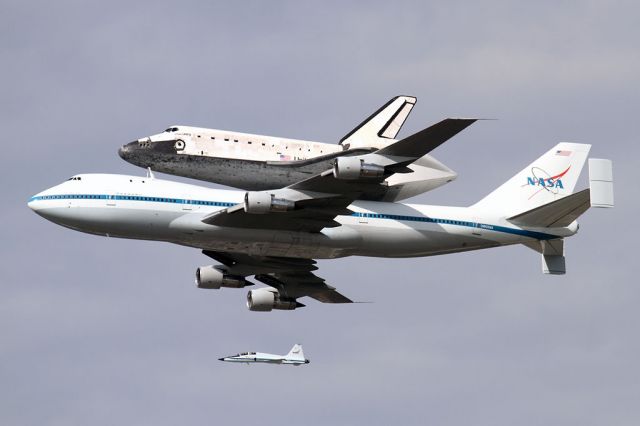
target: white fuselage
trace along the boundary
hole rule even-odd
[[[350,150],[341,145],[185,126],[175,126],[162,133],[139,139],[120,148],[119,155],[132,164],[164,173],[207,181],[246,190],[265,190],[285,187],[331,169],[337,157],[366,154],[380,147],[383,141],[385,145],[395,142],[393,138],[375,142],[355,141],[349,143]],[[386,179],[386,190],[372,198],[362,197],[381,201],[398,201],[432,190],[454,180],[457,174],[433,157],[426,155],[407,166],[413,173],[396,173]]]
[[[309,363],[309,360],[305,359],[295,359],[273,354],[253,352],[243,353],[218,359],[222,361],[240,363],[260,363],[281,364],[300,365]]]
[[[539,230],[522,229],[507,222],[498,212],[478,211],[472,208],[419,205],[397,203],[356,201],[349,208],[354,214],[338,216],[336,220],[342,226],[324,229],[318,233],[297,232],[267,229],[247,229],[220,227],[206,224],[201,221],[207,215],[243,202],[244,191],[220,190],[156,179],[121,175],[86,174],[76,176],[31,198],[28,204],[36,213],[58,224],[83,232],[114,237],[162,241],[214,251],[242,253],[259,256],[276,256],[321,259],[347,256],[408,257],[436,255],[569,236],[575,234],[577,226]]]

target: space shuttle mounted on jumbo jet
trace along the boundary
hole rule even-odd
[[[339,144],[332,144],[178,125],[167,128],[164,132],[139,139],[121,147],[118,153],[123,159],[135,165],[164,173],[216,183],[246,190],[262,190],[282,188],[311,177],[333,167],[336,162],[348,163],[352,158],[373,152],[397,142],[396,137],[416,102],[416,97],[398,96],[393,98],[344,137]],[[458,174],[427,154],[411,163],[397,168],[374,193],[364,192],[357,198],[381,201],[399,201],[434,189],[454,180]],[[450,132],[447,139],[459,132],[441,122],[432,126],[434,130]],[[369,170],[372,175],[379,174],[380,170]]]
[[[301,344],[295,344],[287,355],[278,355],[266,353],[254,352],[246,352],[221,358],[218,359],[222,361],[240,363],[259,363],[282,364],[297,365],[307,364],[311,361],[305,358]]]
[[[388,178],[437,148],[450,137],[476,120],[450,118],[372,153],[347,158],[347,162],[338,161],[325,171],[285,187],[263,191],[222,190],[146,177],[104,174],[81,174],[31,197],[28,206],[39,215],[64,227],[96,235],[167,242],[199,249],[220,264],[202,266],[196,270],[196,286],[203,289],[238,288],[254,285],[253,279],[267,285],[247,292],[247,306],[251,311],[293,310],[305,305],[298,300],[307,296],[323,303],[352,303],[351,299],[340,293],[317,274],[316,260],[353,256],[398,258],[441,255],[511,245],[522,244],[536,251],[542,259],[542,271],[548,274],[565,274],[565,239],[578,233],[577,219],[591,207],[613,207],[613,178],[611,160],[588,158],[591,145],[574,143],[559,143],[483,198],[468,207],[425,205],[362,200],[358,198],[362,192],[377,193]],[[589,165],[589,188],[575,191],[580,173],[587,160]],[[393,281],[388,297],[403,297],[402,283]]]

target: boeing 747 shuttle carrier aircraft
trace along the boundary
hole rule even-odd
[[[403,257],[429,256],[517,244],[523,244],[540,253],[544,273],[559,274],[565,273],[564,238],[574,235],[578,229],[576,219],[590,207],[613,207],[612,167],[609,160],[589,160],[590,188],[575,192],[575,187],[591,145],[572,143],[558,144],[493,191],[469,207],[437,206],[358,200],[363,192],[375,193],[386,179],[422,157],[475,120],[447,119],[438,124],[369,154],[337,158],[333,167],[307,179],[276,190],[248,191],[220,190],[146,177],[100,174],[77,175],[32,197],[27,204],[38,214],[60,225],[83,232],[114,237],[163,241],[197,248],[220,264],[197,268],[196,285],[204,289],[237,288],[251,285],[250,276],[268,286],[248,291],[247,304],[251,311],[291,310],[303,306],[298,299],[307,296],[326,303],[348,303],[352,301],[315,274],[315,259],[328,259],[348,256]]]
[[[318,174],[331,167],[336,158],[362,155],[387,146],[393,142],[416,102],[416,97],[398,95],[365,120],[341,140],[339,144],[331,144],[179,125],[171,126],[161,133],[139,139],[119,148],[119,155],[132,164],[160,172],[207,181],[246,190],[256,190],[275,189],[290,185]],[[384,184],[373,193],[360,193],[360,199],[399,201],[444,185],[457,177],[456,173],[428,154],[408,165],[404,173],[390,175]]]

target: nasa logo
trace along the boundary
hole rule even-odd
[[[527,177],[527,184],[531,186],[536,186],[536,185],[545,187],[554,188],[564,189],[561,178],[556,180],[552,178],[546,178],[548,179],[543,178]]]
[[[552,176],[543,169],[536,167],[532,167],[531,172],[532,176],[528,176],[526,184],[522,186],[532,186],[557,194],[560,190],[565,188],[562,179],[569,170],[571,166],[570,165],[567,169],[560,173]],[[532,196],[538,193],[540,191],[536,191]]]

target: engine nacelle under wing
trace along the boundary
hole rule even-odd
[[[221,287],[236,288],[241,288],[251,284],[244,279],[245,278],[226,274],[214,266],[208,265],[210,266],[203,266],[198,268],[196,272],[196,277],[195,281],[198,288],[209,289],[220,289]]]
[[[259,311],[268,312],[273,309],[282,310],[293,310],[304,305],[299,303],[294,299],[287,299],[281,298],[277,290],[273,290],[266,288],[259,288],[261,289],[251,290],[247,293],[247,307],[252,311]]]
[[[295,207],[295,202],[293,201],[281,198],[275,198],[274,195],[266,191],[260,192],[245,192],[244,211],[251,214],[266,214],[272,212],[283,212],[293,210]]]
[[[355,180],[365,178],[379,178],[384,176],[385,172],[384,166],[371,163],[366,163],[358,157],[338,157],[334,163],[333,174],[336,179],[347,180]]]

